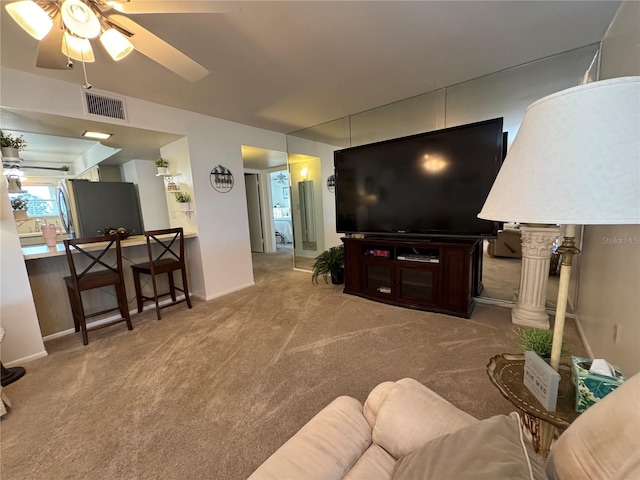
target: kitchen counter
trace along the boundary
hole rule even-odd
[[[31,260],[41,258],[56,257],[54,256],[66,255],[65,248],[63,243],[57,243],[55,247],[48,247],[44,244],[38,245],[22,246],[22,252],[25,260]],[[146,238],[143,234],[129,237],[125,240],[121,241],[121,247],[123,248],[140,245],[146,245]],[[196,237],[197,233],[185,232],[184,239]],[[87,250],[96,250],[102,247],[97,244],[92,247],[85,248]]]
[[[64,277],[69,275],[69,268],[63,243],[58,243],[54,248],[43,245],[35,245],[22,247],[39,323],[43,337],[53,337],[72,332],[74,328],[73,319],[69,303]],[[123,268],[129,311],[133,313],[137,312],[137,304],[130,265],[148,261],[145,235],[137,235],[121,241]],[[115,293],[112,286],[83,292],[83,302],[87,313],[99,311],[115,306]],[[190,245],[197,233],[185,233],[185,245],[187,269],[188,275],[190,271]],[[158,292],[168,291],[167,275],[158,277]],[[149,296],[151,286],[149,280],[145,279],[147,283],[143,283],[143,290]],[[97,321],[105,320],[110,313],[91,319]],[[100,249],[100,244],[88,246],[87,250]]]

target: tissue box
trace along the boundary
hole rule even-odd
[[[575,409],[579,412],[583,412],[590,406],[597,402],[623,383],[626,379],[616,366],[611,365],[615,372],[615,377],[612,377],[588,371],[592,363],[591,359],[572,356],[572,381],[575,387],[576,396],[575,403]]]

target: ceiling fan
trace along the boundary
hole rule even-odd
[[[85,88],[91,88],[86,76],[85,64],[95,61],[90,39],[99,38],[101,44],[115,62],[124,58],[135,49],[144,55],[189,81],[195,82],[203,78],[209,73],[207,69],[129,18],[128,14],[166,13],[170,14],[189,13],[221,13],[236,12],[240,10],[240,1],[190,0],[20,0],[6,4],[5,8],[12,18],[30,35],[40,41],[36,64],[37,68],[66,69],[73,67],[73,59],[82,62],[85,75]]]

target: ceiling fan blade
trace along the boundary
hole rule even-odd
[[[240,1],[199,0],[130,0],[125,2],[113,1],[109,2],[109,5],[119,12],[130,14],[169,13],[234,13],[240,11]]]
[[[206,68],[199,64],[177,49],[125,16],[116,14],[112,14],[107,18],[111,21],[134,34],[129,39],[136,49],[144,55],[189,81],[196,82],[205,77],[209,72]]]
[[[54,25],[48,35],[39,42],[37,55],[36,66],[40,68],[55,69],[68,69],[70,68],[67,62],[67,58],[62,54],[61,49],[63,35],[63,31],[60,27],[61,16],[58,12],[53,19]]]
[[[36,166],[32,166],[22,165],[21,168],[26,169],[33,169],[48,170],[61,171],[65,172],[70,170],[70,167],[66,166],[58,167],[50,167]]]

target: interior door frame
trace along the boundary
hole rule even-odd
[[[264,253],[273,253],[277,251],[276,245],[275,230],[273,221],[271,199],[271,191],[269,183],[269,176],[270,170],[262,170],[246,168],[242,171],[246,174],[258,174],[260,205],[260,214],[263,232],[263,249]],[[247,214],[248,217],[248,209]]]

